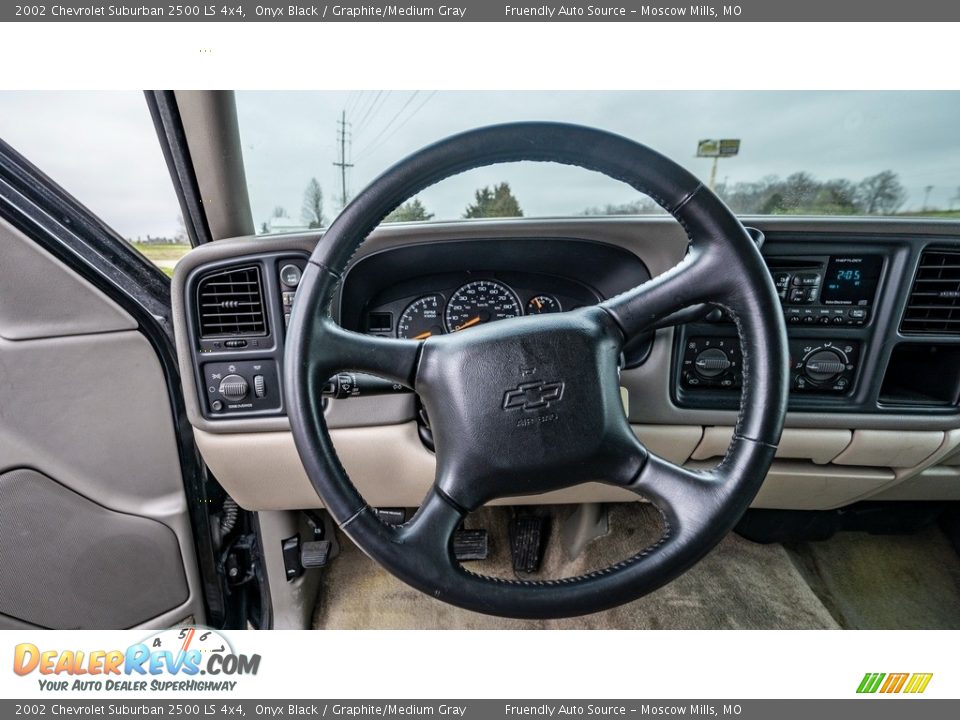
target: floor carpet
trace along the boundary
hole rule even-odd
[[[839,533],[827,541],[790,545],[789,550],[807,582],[842,627],[864,629],[960,629],[960,563],[956,552],[942,532],[933,526],[913,535],[873,535],[861,532]]]
[[[757,544],[731,534],[700,563],[671,584],[633,603],[589,616],[551,621],[521,621],[491,617],[452,607],[413,590],[383,571],[345,538],[340,539],[341,552],[324,571],[313,626],[328,629],[822,629],[851,628],[960,628],[960,560],[940,531],[932,528],[913,535],[879,536],[862,533],[842,533],[826,541],[785,546]],[[540,509],[552,515],[550,539],[539,578],[568,576],[606,565],[635,553],[658,535],[657,514],[642,503],[609,506],[609,533],[591,542],[579,556],[570,560],[560,539],[566,508]],[[514,578],[508,548],[507,524],[513,511],[505,508],[487,509],[466,524],[490,530],[492,554],[488,560],[468,564],[472,571]]]

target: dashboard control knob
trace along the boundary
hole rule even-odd
[[[847,365],[845,358],[836,350],[823,349],[814,352],[805,359],[803,369],[805,374],[811,381],[819,383],[830,381],[839,375],[846,369]]]
[[[696,356],[694,363],[697,373],[703,377],[708,378],[716,377],[722,374],[731,366],[731,362],[727,355],[724,351],[717,348],[711,348],[703,351]]]
[[[236,374],[231,374],[226,376],[221,380],[218,391],[225,398],[230,401],[235,402],[239,401],[245,398],[249,391],[249,384],[245,378]]]

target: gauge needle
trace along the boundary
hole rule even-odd
[[[426,331],[418,335],[413,338],[415,340],[423,340],[428,338],[432,336],[432,332],[430,331]]]
[[[538,298],[534,298],[533,301],[537,308],[537,309],[541,309],[543,305],[542,301]]]
[[[474,317],[460,325],[455,328],[455,331],[459,331],[466,328],[470,327],[480,322],[480,315]]]

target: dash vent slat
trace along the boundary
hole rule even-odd
[[[922,254],[900,329],[903,334],[960,334],[960,250],[927,249]]]
[[[266,335],[267,331],[262,283],[258,265],[226,270],[208,275],[201,279],[197,287],[197,300],[200,334],[203,338],[234,336]]]

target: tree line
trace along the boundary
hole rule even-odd
[[[811,173],[800,171],[783,178],[772,175],[755,182],[720,183],[714,191],[738,214],[776,215],[781,214],[816,215],[892,215],[901,210],[907,199],[907,192],[894,171],[886,170],[856,182],[845,179],[818,180]],[[651,198],[644,197],[632,202],[588,208],[584,215],[647,214],[664,212]]]
[[[738,214],[776,215],[781,214],[828,215],[892,215],[901,210],[908,195],[897,174],[889,169],[856,181],[840,178],[823,181],[804,171],[794,173],[784,178],[774,175],[752,182],[720,183],[714,191]],[[507,181],[475,190],[473,201],[466,206],[462,214],[465,219],[476,218],[520,217],[524,215],[520,204]],[[323,191],[316,178],[311,178],[304,191],[301,220],[309,229],[327,226]],[[663,213],[662,209],[651,199],[645,196],[631,202],[590,207],[578,213],[584,215],[626,215]],[[427,221],[435,217],[419,198],[413,198],[396,208],[384,219],[384,223]],[[273,218],[288,218],[286,210],[279,206],[273,210]],[[269,232],[268,223],[264,222],[262,232]]]
[[[475,191],[473,202],[468,204],[463,213],[464,218],[522,217],[524,213],[508,182],[503,182],[492,186],[486,186]],[[311,229],[325,227],[328,219],[324,209],[324,193],[316,178],[311,178],[304,191],[301,219],[302,223]],[[433,219],[436,215],[427,209],[419,198],[413,198],[393,210],[383,221],[384,223],[399,222],[426,221]],[[284,206],[276,206],[272,212],[271,221],[280,218],[290,218]],[[264,221],[261,226],[261,230],[264,234],[270,231],[270,221]]]

